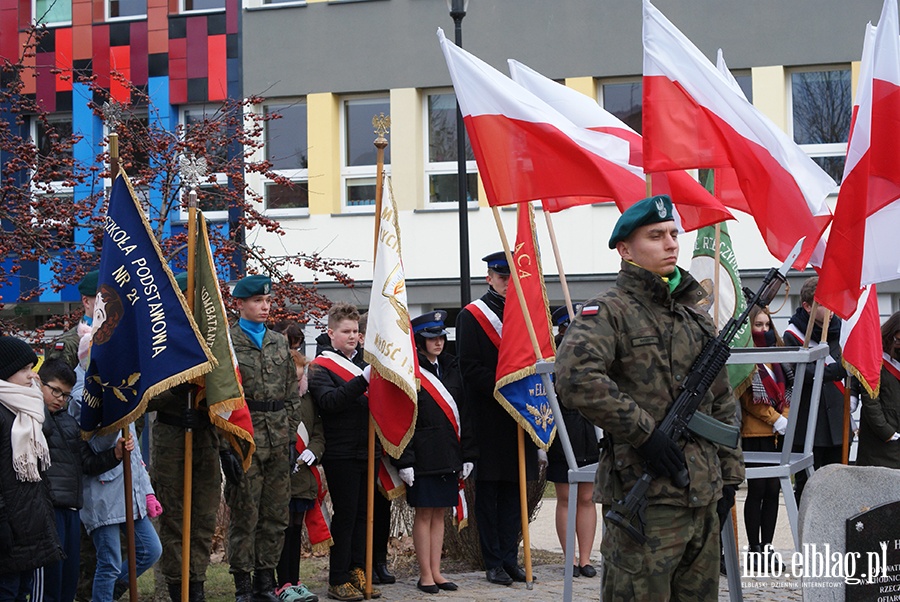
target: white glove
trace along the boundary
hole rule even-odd
[[[890,441],[895,441],[900,440],[900,433],[895,432],[890,439]]]
[[[773,426],[773,433],[778,433],[784,436],[788,424],[788,420],[783,416],[779,416],[779,418],[775,422]]]
[[[305,463],[306,465],[311,466],[316,462],[317,458],[315,454],[311,450],[307,448],[299,455],[299,460]]]
[[[399,470],[399,475],[402,481],[408,486],[412,486],[414,482],[414,468],[410,467],[411,468],[404,468]]]
[[[852,413],[856,411],[858,409],[859,405],[859,399],[857,395],[851,395],[850,398],[850,412]]]
[[[367,365],[363,370],[362,374],[367,383],[371,382],[370,381],[371,369],[371,365]]]
[[[542,449],[537,449],[537,455],[539,466],[542,468],[548,466],[548,459],[547,452]]]
[[[462,466],[462,471],[461,473],[462,479],[467,479],[472,472],[474,465],[472,462],[464,462]]]

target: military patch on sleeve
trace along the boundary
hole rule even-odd
[[[57,342],[55,345],[55,350],[58,351],[62,351],[64,348],[64,343],[62,342]]]
[[[659,344],[659,337],[655,336],[646,336],[632,339],[631,343],[632,347],[634,347]]]
[[[581,315],[584,316],[593,316],[598,314],[599,310],[599,306],[593,305],[595,306],[585,306],[582,308]]]

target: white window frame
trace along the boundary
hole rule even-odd
[[[74,194],[74,186],[67,186],[64,180],[51,181],[49,184],[53,194],[69,195],[70,196]],[[48,119],[51,123],[55,121],[62,122],[67,120],[60,118],[54,119],[54,116],[60,116],[69,115],[68,121],[72,124],[72,132],[74,137],[74,116],[72,112],[65,111],[61,112],[48,114]],[[32,117],[29,121],[30,135],[36,146],[39,150],[38,129],[38,119]],[[35,194],[46,194],[45,190],[38,190],[32,182],[31,186]],[[38,151],[37,162],[42,160]]]
[[[183,129],[186,129],[186,113],[192,110],[203,109],[201,110],[212,109],[214,114],[218,109],[219,105],[215,103],[199,103],[182,105],[178,107],[178,120]],[[215,182],[209,182],[208,179],[209,174],[204,178],[202,183],[198,186],[198,190],[214,187],[228,187],[228,182],[227,175],[223,172],[215,172]],[[204,210],[204,217],[209,221],[227,221],[228,217],[228,210],[208,211]],[[179,204],[179,219],[182,221],[187,221],[189,216],[189,211],[183,204]],[[185,187],[184,194],[186,195],[188,191]]]
[[[179,14],[184,15],[194,15],[216,13],[225,12],[226,8],[223,1],[223,6],[220,8],[198,9],[193,9],[189,10],[185,8],[185,0],[179,0],[178,6]]]
[[[273,180],[265,176],[265,174],[260,174],[260,194],[262,198],[264,215],[272,217],[301,217],[309,215],[309,208],[294,208],[270,209],[267,204],[266,187],[271,184],[276,184]],[[300,184],[308,187],[309,179],[308,168],[278,170],[273,168],[272,171],[291,180],[295,185]],[[300,104],[306,107],[307,135],[306,145],[309,149],[308,103],[306,99],[286,99],[272,98],[267,101],[260,110],[264,113],[269,106]],[[263,129],[263,147],[262,152],[263,158],[268,158],[268,124],[280,121],[274,120],[266,123]]]
[[[794,140],[794,124],[793,87],[792,76],[797,73],[831,71],[848,71],[851,75],[851,89],[852,87],[852,71],[849,64],[832,64],[790,68],[786,70],[786,92],[787,114],[787,132],[791,139]],[[827,157],[846,157],[848,142],[841,143],[797,144],[810,158]],[[852,113],[852,88],[851,91],[851,102],[849,109]]]
[[[139,20],[147,19],[146,7],[148,3],[145,6],[145,12],[142,14],[130,15],[114,17],[111,16],[111,4],[112,0],[105,0],[104,4],[105,8],[105,16],[106,22],[111,22],[111,23],[132,21]]]
[[[352,206],[348,205],[348,187],[351,181],[363,185],[376,185],[377,171],[377,165],[347,166],[347,136],[346,107],[348,102],[372,99],[387,99],[390,108],[390,93],[379,94],[358,95],[343,97],[340,104],[339,134],[340,138],[340,158],[341,212],[349,214],[356,213],[374,213],[374,204],[370,205]],[[384,168],[385,173],[390,175],[391,171],[390,164],[385,163]],[[374,142],[375,135],[373,130],[372,138]]]
[[[57,2],[61,2],[68,3],[69,7],[69,19],[66,21],[49,21],[45,23],[40,23],[39,19],[37,4],[37,0],[31,0],[32,19],[34,22],[50,28],[70,26],[72,25],[72,5],[71,0],[57,0]],[[49,1],[52,5],[52,0]]]
[[[454,95],[454,91],[451,87],[442,89],[432,89],[424,91],[422,95],[423,137],[423,157],[424,171],[423,196],[424,201],[423,206],[428,209],[450,209],[459,207],[458,199],[454,201],[431,201],[431,176],[444,175],[458,176],[458,161],[431,162],[429,157],[430,149],[430,122],[429,99],[432,95]],[[475,160],[466,161],[466,174],[478,174],[477,165]],[[477,208],[479,204],[477,198],[467,201],[468,208]],[[471,192],[467,189],[467,196],[472,197]]]

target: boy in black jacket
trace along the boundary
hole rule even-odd
[[[111,469],[120,463],[125,442],[121,438],[116,446],[96,455],[82,438],[80,427],[74,418],[66,412],[76,378],[74,371],[61,358],[45,361],[38,372],[45,406],[44,430],[51,456],[51,465],[43,475],[54,507],[56,526],[62,549],[66,555],[64,559],[35,570],[33,602],[71,602],[75,597],[80,561],[80,527],[79,510],[83,504],[82,474],[98,475]],[[133,449],[133,439],[129,444],[129,449]]]

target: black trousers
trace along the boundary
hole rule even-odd
[[[475,513],[484,564],[487,570],[500,567],[517,567],[518,538],[521,530],[519,483],[502,481],[476,480]]]
[[[350,581],[350,569],[365,566],[367,475],[367,462],[363,460],[330,460],[326,459],[322,462],[331,496],[333,513],[331,527],[331,532],[334,543],[330,551],[329,585],[339,585]],[[373,563],[382,563],[386,561],[388,539],[390,528],[390,502],[376,491],[374,500],[373,551]]]

